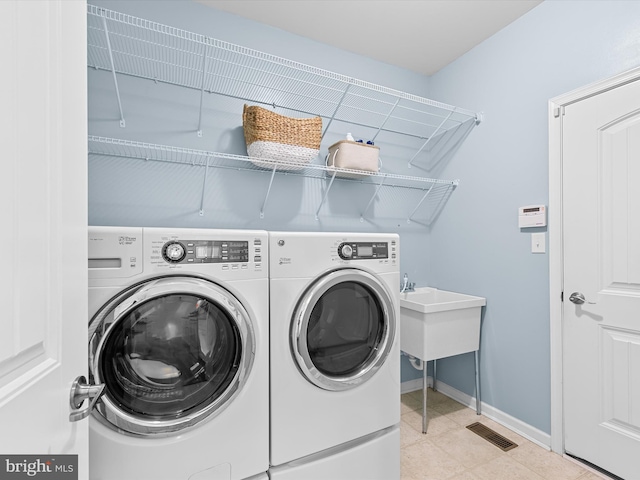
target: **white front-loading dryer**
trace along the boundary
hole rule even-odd
[[[95,480],[239,480],[265,473],[269,467],[268,354],[268,235],[265,231],[110,227],[89,227],[89,363],[90,383],[105,384],[105,392],[93,411],[90,421],[90,479]]]
[[[348,443],[400,424],[399,287],[399,236],[391,234],[270,232],[270,410],[271,414],[270,455],[272,467],[294,462],[304,462],[303,457],[320,454],[338,446],[348,447]],[[390,452],[391,470],[399,475],[399,439],[391,434],[386,445]],[[282,474],[285,468],[272,468],[271,472]],[[357,458],[347,455],[340,458]]]

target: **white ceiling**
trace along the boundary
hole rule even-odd
[[[206,5],[355,53],[426,75],[432,75],[468,51],[542,2],[541,0],[295,0],[196,0]]]

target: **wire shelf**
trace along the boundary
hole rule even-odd
[[[381,132],[423,139],[428,143],[437,143],[448,131],[464,125],[480,123],[480,114],[429,99],[364,81],[194,33],[88,4],[88,66],[112,71],[117,86],[116,73],[139,77],[243,100],[257,104],[279,107],[302,114],[322,116],[325,120],[325,131],[334,120],[368,128],[373,132],[371,141]]]
[[[412,192],[419,200],[417,204],[407,216],[407,222],[411,221],[427,198],[429,203],[435,202],[439,205],[457,186],[459,181],[453,181],[412,176],[329,167],[324,165],[310,164],[301,169],[298,163],[284,162],[273,162],[270,168],[264,168],[253,163],[264,164],[265,160],[226,153],[207,151],[97,136],[88,136],[88,150],[90,155],[94,155],[170,163],[203,168],[203,187],[200,214],[204,216],[204,191],[206,187],[206,180],[209,169],[224,169],[245,172],[257,172],[269,177],[269,184],[259,217],[264,218],[265,208],[272,189],[274,176],[278,174],[296,177],[312,178],[323,181],[325,185],[323,197],[315,212],[317,218],[335,182],[367,186],[375,191],[361,214],[361,221],[365,217],[369,208],[376,198],[384,195],[384,191],[399,189]]]

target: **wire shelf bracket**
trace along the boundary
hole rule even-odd
[[[375,140],[384,127],[398,105],[401,99],[397,98],[395,102],[395,103],[386,116],[378,129],[371,139],[372,143]]]
[[[200,94],[199,117],[198,121],[197,136],[202,138],[202,118],[204,97],[205,89],[206,77],[207,59],[207,55],[209,48],[209,42],[207,41],[203,46],[202,65],[202,76]]]
[[[331,116],[328,121],[326,126],[323,131],[321,136],[321,140],[323,139],[331,124],[335,118],[352,84],[348,83],[342,94],[342,95],[335,108],[332,115]]]
[[[329,184],[326,189],[322,199],[315,213],[315,219],[319,221],[319,213],[323,205],[328,197],[329,192],[333,184],[336,177],[337,170],[333,170],[331,178]]]
[[[202,189],[200,206],[199,213],[200,216],[204,216],[205,212],[204,207],[205,194],[206,190],[208,171],[209,173],[209,167],[210,157],[207,157],[207,161],[205,165],[205,170],[203,178],[203,182]]]
[[[455,108],[454,108],[445,119],[441,122],[433,133],[423,144],[420,148],[408,162],[408,166],[411,167],[415,159],[419,154],[430,142],[435,137],[447,120],[454,114]]]
[[[407,224],[410,224],[413,220],[414,216],[420,207],[429,196],[436,185],[434,183],[425,193],[419,202],[408,217],[407,220]],[[441,196],[441,200],[447,197],[448,193],[457,187],[460,181],[456,180],[447,185],[445,193]]]
[[[115,90],[118,106],[120,114],[120,127],[125,129],[126,123],[124,117],[120,94],[119,90],[114,61],[113,54],[113,50],[111,44],[107,23],[106,16],[102,15],[102,22],[105,34],[105,40],[107,45],[109,58],[111,69]]]
[[[277,170],[277,165],[274,165],[272,170],[271,173],[269,182],[266,194],[259,214],[261,219],[264,219],[264,214],[268,199],[269,198],[272,187],[275,174]]]
[[[376,189],[374,193],[370,199],[367,205],[361,214],[360,218],[360,222],[364,222],[364,217],[367,212],[375,199],[377,196],[385,181],[386,177],[387,176],[383,175],[379,184],[378,184]]]

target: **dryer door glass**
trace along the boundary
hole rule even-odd
[[[171,432],[190,426],[224,406],[239,386],[240,374],[246,375],[247,362],[245,357],[252,355],[247,318],[238,314],[244,311],[230,294],[208,282],[192,279],[171,280],[165,279],[145,284],[113,301],[102,317],[92,343],[96,353],[91,372],[107,385],[104,406],[98,409],[104,418],[114,425],[131,433],[146,434]]]
[[[355,387],[371,378],[384,363],[391,349],[395,333],[395,306],[392,295],[380,280],[367,272],[355,269],[340,269],[332,272],[318,279],[304,294],[298,303],[292,320],[291,339],[293,354],[300,370],[311,383],[328,390],[343,390]]]
[[[307,345],[311,361],[321,373],[330,376],[340,376],[351,375],[359,371],[375,356],[375,352],[382,340],[385,329],[384,313],[379,300],[369,288],[357,282],[343,282],[328,289],[318,300],[311,312],[307,329]]]

